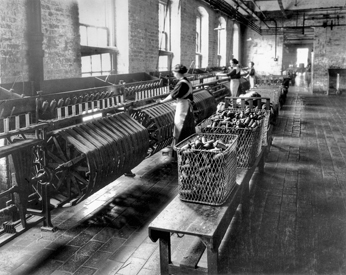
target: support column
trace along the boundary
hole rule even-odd
[[[43,38],[41,18],[41,0],[26,0],[27,22],[27,31],[26,36],[28,43],[27,58],[28,56],[28,67],[29,81],[31,81],[33,85],[33,93],[35,93],[31,95],[36,95],[36,92],[41,90],[41,84],[44,79],[44,74],[43,59],[44,55],[43,46]]]

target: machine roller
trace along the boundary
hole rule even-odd
[[[159,104],[155,103],[156,104],[152,104],[136,108],[133,109],[131,116],[148,130],[149,134],[149,149],[147,155],[148,157],[154,154],[172,143],[173,137],[174,117],[175,109],[172,105],[172,103]]]
[[[51,196],[59,201],[59,205],[68,201],[77,203],[87,197],[99,190],[125,173],[129,172],[136,166],[146,157],[149,146],[149,137],[147,129],[137,122],[126,113],[120,113],[114,115],[70,127],[57,130],[51,133],[47,141],[47,167],[53,172],[54,176],[51,183],[53,188]]]
[[[200,122],[214,113],[215,113],[217,105],[216,101],[212,94],[208,91],[203,89],[203,90],[198,91],[193,94],[194,98],[195,105],[195,109],[194,113],[195,115],[196,123]]]

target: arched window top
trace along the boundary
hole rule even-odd
[[[221,16],[218,18],[219,26],[220,27],[224,29],[226,28],[226,19],[224,17]]]
[[[207,11],[204,7],[199,6],[197,9],[198,14],[202,17],[209,17],[209,15]]]

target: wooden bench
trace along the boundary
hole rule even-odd
[[[219,274],[219,247],[224,236],[239,205],[241,204],[243,210],[247,211],[249,204],[249,191],[250,189],[249,182],[257,166],[262,172],[264,168],[264,155],[267,150],[264,145],[253,166],[249,169],[238,169],[237,174],[237,184],[225,204],[221,206],[212,206],[181,201],[178,194],[169,204],[151,223],[148,228],[150,238],[154,243],[159,239],[160,267],[161,274]],[[190,235],[198,237],[198,241],[193,246],[190,250],[191,254],[184,258],[180,265],[173,263],[171,257],[171,234],[173,233]],[[207,252],[207,268],[199,267],[198,263],[206,248]]]

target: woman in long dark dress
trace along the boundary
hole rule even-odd
[[[193,90],[192,85],[188,79],[184,76],[188,70],[183,64],[179,64],[174,67],[173,72],[178,81],[174,88],[166,98],[160,100],[160,104],[171,100],[175,100],[176,110],[174,119],[173,140],[173,146],[191,135],[195,133],[195,126],[193,110],[193,106],[194,102],[193,97]],[[175,157],[175,154],[172,155]]]
[[[228,72],[226,73],[218,73],[217,75],[230,77],[230,86],[231,96],[235,97],[239,96],[239,89],[241,74],[241,69],[240,69],[238,60],[233,58],[233,59],[230,60],[230,68]]]

